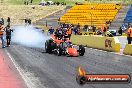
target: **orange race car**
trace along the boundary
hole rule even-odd
[[[63,55],[70,56],[83,56],[85,52],[85,48],[81,45],[80,45],[77,47],[72,45],[71,41],[65,36],[64,36],[60,38],[55,36],[56,35],[51,35],[51,38],[45,42],[45,49],[46,53],[53,53],[59,56]]]

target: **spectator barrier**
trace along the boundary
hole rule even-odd
[[[93,32],[81,32],[80,35],[95,35],[97,33]]]
[[[125,48],[123,52],[124,54],[128,55],[132,55],[132,44],[126,44]]]
[[[122,36],[127,36],[127,34],[126,33],[122,33]]]
[[[118,38],[114,37],[107,37],[94,35],[88,36],[90,35],[72,35],[71,38],[71,40],[73,44],[75,44],[79,45],[77,44],[81,45],[79,44],[89,47],[99,49],[107,51],[118,52],[120,52],[120,44]]]

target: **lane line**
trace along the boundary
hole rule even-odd
[[[124,56],[132,58],[132,56],[131,55],[127,55],[123,54],[123,50],[125,49],[120,49],[120,52],[112,52],[99,49],[87,47],[84,48],[87,49],[99,51],[104,53],[108,53],[116,55]],[[79,45],[75,45],[73,46],[77,46]]]
[[[89,49],[99,51],[106,53],[111,53],[111,54],[123,56],[130,57],[132,58],[132,56],[130,55],[126,55],[120,52],[119,53],[117,52],[111,52],[102,50],[91,48],[87,48]]]
[[[6,52],[9,57],[13,63],[15,67],[18,71],[20,75],[24,81],[28,88],[37,88],[35,84],[32,84],[34,83],[30,80],[32,79],[30,79],[26,76],[26,72],[23,71],[25,70],[22,70],[18,64],[17,64],[15,60],[5,48],[5,50]],[[44,88],[45,88],[45,87],[44,86]]]
[[[0,50],[0,88],[22,88],[23,87],[22,83],[23,84],[22,82],[16,74],[16,72],[14,72],[14,71],[8,64],[8,60],[7,62],[5,58],[7,57],[5,55],[4,57],[3,50]]]

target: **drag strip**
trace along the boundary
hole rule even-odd
[[[10,59],[10,56],[9,58],[8,54],[5,53],[3,48],[0,48],[0,88],[27,88],[27,87],[23,80],[16,69],[14,65]]]
[[[86,49],[86,53],[84,56],[80,57],[73,57],[57,56],[50,54],[44,53],[44,49],[30,48],[19,45],[13,45],[10,47],[6,48],[6,49],[14,59],[16,62],[20,67],[22,69],[26,72],[30,73],[29,77],[32,78],[31,81],[39,81],[39,84],[38,84],[34,82],[35,85],[37,85],[36,88],[79,88],[131,88],[132,86],[132,84],[89,84],[82,86],[78,85],[76,82],[76,71],[78,66],[82,66],[88,73],[93,74],[91,73],[101,74],[105,73],[110,74],[110,73],[115,74],[131,74],[132,72],[132,59],[131,57],[116,55],[117,54],[112,54],[108,52],[104,52],[93,49]]]

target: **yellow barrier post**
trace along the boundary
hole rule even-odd
[[[128,55],[132,55],[132,44],[126,44],[125,48],[123,52],[124,54]]]

